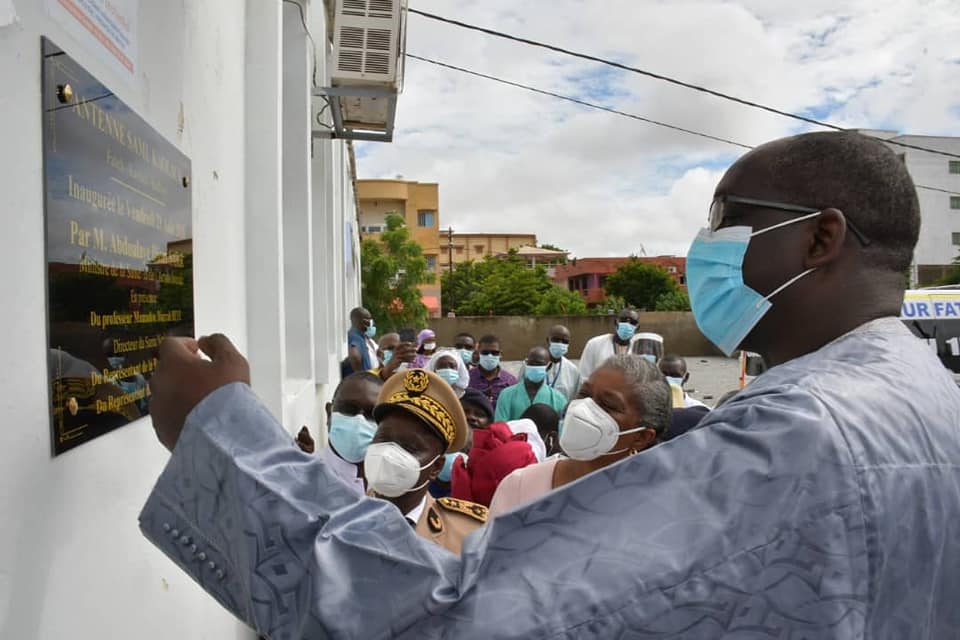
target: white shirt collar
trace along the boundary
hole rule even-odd
[[[418,523],[426,504],[427,498],[427,494],[425,493],[420,503],[406,514],[404,514],[405,517],[415,523]]]

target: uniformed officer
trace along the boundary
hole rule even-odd
[[[371,494],[389,501],[396,505],[419,534],[459,555],[465,536],[486,522],[487,508],[462,500],[447,498],[435,500],[427,493],[428,484],[443,470],[444,453],[460,451],[465,444],[468,428],[464,412],[453,389],[434,373],[417,368],[390,377],[381,391],[373,414],[378,423],[378,428],[364,458],[364,472]]]

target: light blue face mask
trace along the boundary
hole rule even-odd
[[[367,328],[365,332],[366,336],[370,338],[373,338],[376,334],[376,327],[372,321],[369,326]]]
[[[367,419],[362,413],[352,416],[347,415],[334,411],[331,416],[331,422],[329,434],[330,441],[338,454],[345,460],[352,463],[358,463],[363,461],[368,447],[374,436],[377,429],[377,423]]]
[[[682,387],[684,383],[684,379],[681,377],[674,377],[666,376],[666,381],[671,385]]]
[[[524,371],[524,375],[526,379],[533,383],[539,383],[543,381],[546,375],[546,365],[531,365],[525,364]]]
[[[445,458],[444,465],[437,477],[441,482],[451,482],[452,469],[457,458],[463,458],[465,464],[467,461],[467,455],[461,452],[454,452],[456,453],[445,454]]]
[[[384,365],[388,364],[392,359],[394,352],[393,350],[384,350],[382,353],[382,360]]]
[[[809,269],[792,278],[765,297],[746,285],[743,280],[743,262],[751,238],[779,228],[818,216],[820,211],[756,231],[746,225],[723,228],[714,231],[702,229],[694,240],[687,254],[686,271],[688,290],[694,317],[701,332],[725,354],[730,356],[772,306],[770,299],[816,269]]]
[[[442,368],[444,369],[437,369],[435,372],[439,377],[445,381],[451,386],[453,386],[458,383],[460,378],[459,371],[456,369]]]
[[[500,364],[500,356],[490,355],[479,355],[479,364],[481,368],[487,371],[492,371],[496,369]]]
[[[107,359],[109,366],[113,369],[118,369],[124,366],[125,360],[125,356],[108,356]]]
[[[617,334],[620,339],[624,341],[631,339],[634,335],[636,331],[636,326],[629,322],[618,322],[617,327]]]
[[[646,360],[652,364],[656,364],[657,362],[657,356],[654,354],[641,354],[641,357]]]
[[[472,362],[474,351],[469,349],[460,349],[459,351],[462,361],[468,366],[472,364]]]
[[[549,342],[549,352],[553,358],[558,359],[566,355],[569,349],[569,345],[565,343],[557,342]]]

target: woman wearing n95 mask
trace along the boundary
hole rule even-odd
[[[659,441],[671,422],[671,397],[669,386],[656,366],[640,356],[631,353],[611,356],[582,384],[577,398],[568,405],[560,430],[560,445],[566,457],[554,458],[513,472],[501,482],[491,502],[490,515],[495,516],[531,501],[555,488],[562,486],[650,447]]]

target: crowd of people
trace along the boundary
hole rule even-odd
[[[159,441],[173,453],[139,517],[145,535],[224,606],[266,637],[277,638],[861,638],[960,638],[960,546],[955,544],[960,511],[960,391],[949,370],[897,319],[920,223],[916,191],[903,162],[882,143],[852,131],[802,134],[760,145],[732,164],[716,187],[706,227],[697,234],[686,256],[692,312],[702,333],[728,355],[740,348],[761,354],[770,368],[721,406],[708,410],[682,390],[689,373],[682,359],[664,353],[660,336],[636,332],[641,318],[628,308],[617,315],[614,332],[589,339],[577,365],[567,358],[570,331],[554,326],[543,345],[530,345],[519,382],[502,368],[499,338],[456,335],[452,349],[442,349],[430,330],[376,337],[368,312],[354,309],[345,374],[329,408],[329,448],[315,452],[308,432],[292,438],[249,387],[249,364],[225,336],[164,340],[151,385],[153,422]]]

